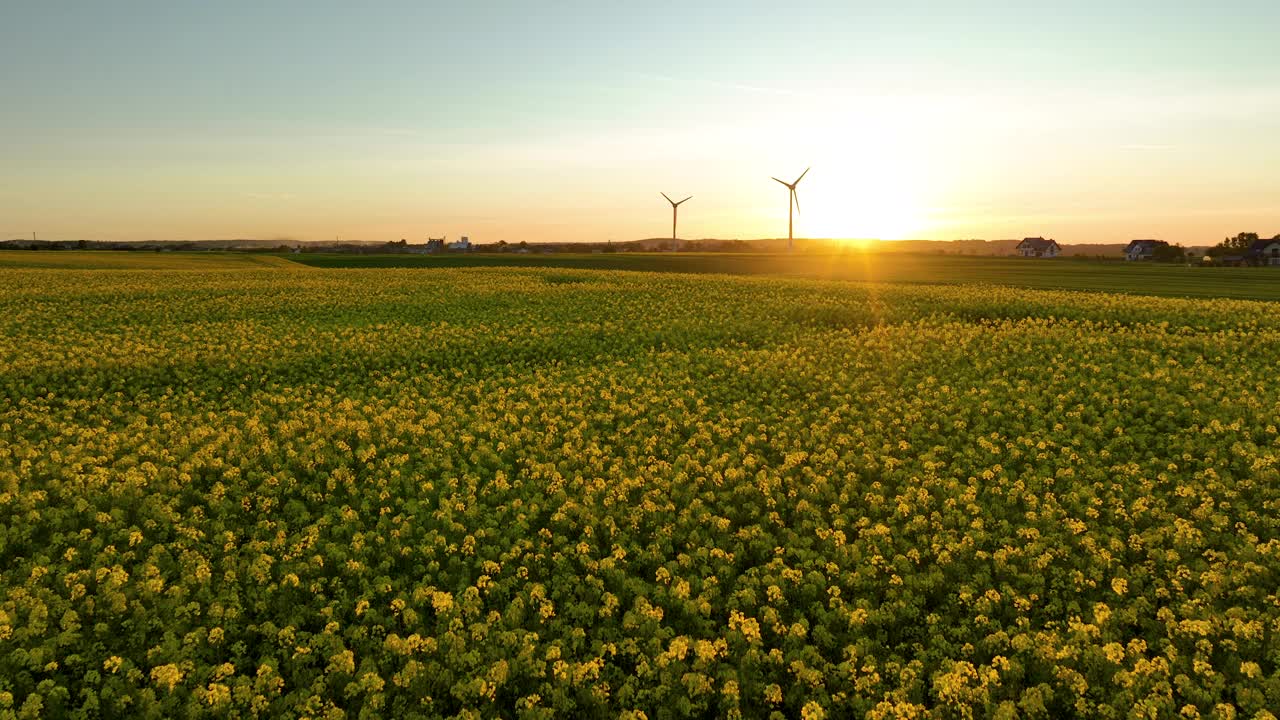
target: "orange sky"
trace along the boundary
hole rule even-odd
[[[0,77],[5,109],[0,115],[0,154],[10,180],[0,187],[0,237],[131,239],[265,238],[385,240],[467,235],[479,242],[627,240],[670,233],[670,209],[658,192],[695,197],[681,208],[681,237],[785,237],[788,194],[768,177],[791,179],[812,165],[800,189],[796,236],[953,239],[1046,236],[1068,243],[1119,242],[1146,236],[1200,246],[1241,231],[1280,234],[1280,44],[1270,34],[1280,21],[1277,3],[1241,2],[1231,13],[1142,2],[970,6],[942,11],[928,3],[743,5],[733,11],[679,6],[609,7],[589,3],[444,9],[411,2],[366,8],[287,3],[187,7],[148,2],[123,8],[89,3],[72,14],[41,3],[18,7],[0,30]]]

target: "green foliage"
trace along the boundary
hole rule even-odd
[[[1159,262],[1167,262],[1180,263],[1185,261],[1186,257],[1186,249],[1179,245],[1163,245],[1155,248],[1152,253],[1152,260]]]
[[[1274,361],[1280,351],[1280,318],[1267,303],[1175,300],[983,287],[900,286],[555,269],[321,270],[295,269],[166,271],[0,270],[0,710],[1,717],[553,717],[873,717],[1252,716],[1280,706],[1280,447]]]
[[[1259,234],[1251,232],[1249,233],[1240,233],[1235,236],[1226,238],[1220,243],[1209,249],[1206,254],[1212,257],[1218,257],[1228,255],[1240,255],[1249,249],[1251,245],[1259,239]]]
[[[1259,240],[1259,234],[1250,232],[1248,233],[1240,233],[1233,237],[1225,239],[1222,245],[1228,249],[1237,250],[1245,250],[1249,248],[1251,244]]]
[[[398,268],[439,269],[471,267],[559,268],[712,274],[758,275],[867,282],[946,284],[996,284],[1014,287],[1095,291],[1173,297],[1227,297],[1243,299],[1280,300],[1280,283],[1275,269],[1175,267],[1149,263],[1124,263],[1117,254],[1109,263],[1099,259],[1059,258],[1051,262],[1032,262],[1022,258],[948,256],[886,252],[880,253],[850,252],[846,254],[686,253],[639,254],[635,253],[569,254],[348,255],[328,254],[287,255],[289,260],[319,268]],[[1183,262],[1181,248],[1172,247],[1163,259],[1170,262]]]

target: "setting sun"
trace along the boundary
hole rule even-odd
[[[925,195],[929,190],[929,170],[902,132],[888,123],[877,123],[864,119],[857,121],[858,132],[841,134],[831,129],[816,136],[809,151],[817,158],[813,172],[799,192],[803,210],[797,222],[797,234],[808,237],[881,239],[892,240],[919,237],[929,229]]]
[[[894,178],[882,177],[880,185],[857,178],[846,178],[846,183],[826,185],[815,182],[809,197],[802,196],[802,202],[807,202],[806,211],[798,225],[805,236],[829,238],[897,240],[922,236],[928,230],[928,220],[910,187]]]

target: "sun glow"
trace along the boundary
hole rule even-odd
[[[908,187],[889,185],[872,187],[857,181],[849,181],[818,190],[817,182],[810,198],[813,211],[803,217],[803,235],[811,237],[894,240],[918,237],[928,229],[928,218]]]
[[[837,112],[794,151],[801,157],[812,157],[813,171],[798,187],[802,211],[796,216],[796,236],[811,237],[879,239],[892,240],[920,237],[932,228],[925,200],[932,192],[928,158],[917,141],[911,118],[888,112],[864,112]]]

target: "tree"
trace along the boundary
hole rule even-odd
[[[1240,233],[1233,237],[1228,237],[1222,242],[1210,249],[1207,254],[1215,257],[1219,256],[1244,253],[1253,243],[1259,239],[1259,234],[1252,232],[1247,233]]]
[[[1183,262],[1187,253],[1181,245],[1159,245],[1153,251],[1152,256],[1152,260],[1158,262]]]

